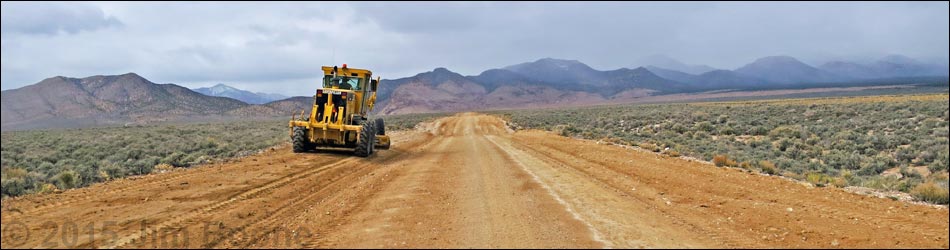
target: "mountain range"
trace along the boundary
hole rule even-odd
[[[209,96],[226,97],[239,100],[249,104],[262,104],[287,98],[289,97],[278,94],[257,93],[239,89],[223,84],[218,84],[211,87],[207,87],[192,89],[196,92]]]
[[[581,105],[630,100],[648,96],[709,91],[738,90],[768,90],[796,88],[859,86],[916,83],[921,80],[946,79],[949,71],[946,66],[922,63],[902,56],[890,56],[868,65],[852,63],[867,71],[849,74],[832,68],[814,67],[788,56],[771,56],[762,58],[734,70],[723,70],[701,65],[687,65],[666,57],[653,57],[654,61],[681,68],[692,68],[691,72],[702,72],[694,74],[652,65],[631,69],[625,68],[603,71],[594,69],[578,61],[546,58],[535,61],[485,71],[478,75],[465,76],[440,68],[410,77],[392,80],[384,80],[381,84],[380,98],[383,109],[379,112],[383,114],[395,114],[425,112],[447,112],[471,110],[524,108]]]
[[[233,117],[290,115],[293,109],[300,110],[296,103],[288,105],[286,101],[300,100],[292,98],[260,105],[252,105],[232,98],[208,96],[174,84],[156,84],[132,72],[123,75],[103,76],[94,76],[83,78],[72,78],[59,76],[45,79],[35,84],[12,90],[3,91],[1,101],[2,129],[66,128],[131,124],[141,124],[170,121],[183,121],[217,119],[225,119]]]
[[[949,70],[944,66],[923,63],[901,56],[890,56],[868,64],[836,61],[814,67],[788,56],[772,56],[759,59],[735,70],[704,68],[689,73],[654,65],[601,71],[575,60],[544,58],[536,61],[487,70],[478,75],[464,76],[441,67],[410,77],[383,80],[380,84],[376,114],[392,114],[570,106],[622,102],[650,96],[730,90],[752,90],[897,84],[936,79],[945,83]],[[294,97],[271,101],[274,97],[221,85],[192,90],[173,84],[155,84],[134,73],[113,76],[95,76],[83,78],[53,77],[25,87],[2,92],[2,130],[9,130],[155,123],[153,122],[268,117],[282,117],[310,108],[311,97]],[[687,65],[669,60],[666,65]]]

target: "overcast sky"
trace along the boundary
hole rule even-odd
[[[950,50],[949,2],[839,2],[696,3],[688,2],[662,3],[636,2],[578,3],[562,2],[490,3],[486,2],[286,3],[176,3],[158,2],[136,3],[96,2],[43,3],[2,2],[2,90],[17,88],[54,76],[81,77],[135,72],[156,83],[174,83],[188,87],[199,87],[222,83],[249,90],[295,95],[311,92],[319,78],[321,65],[343,64],[370,69],[383,78],[396,79],[443,67],[468,76],[486,70],[548,57],[578,60],[600,70],[637,67],[641,58],[663,54],[689,64],[703,64],[731,70],[767,55],[789,55],[814,65],[830,60],[870,60],[894,53],[944,63]]]

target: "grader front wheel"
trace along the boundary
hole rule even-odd
[[[293,153],[301,153],[307,151],[310,144],[308,139],[306,136],[306,132],[304,128],[300,127],[295,127],[293,130]]]
[[[367,157],[371,155],[374,150],[376,129],[373,122],[369,122],[364,124],[360,131],[355,152],[356,155],[362,157]]]

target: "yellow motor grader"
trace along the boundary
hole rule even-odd
[[[390,139],[385,133],[385,125],[382,118],[371,120],[368,113],[373,110],[376,99],[376,92],[380,78],[372,79],[372,72],[364,69],[349,68],[344,64],[340,67],[322,66],[324,74],[322,88],[317,88],[314,98],[312,109],[308,116],[301,111],[299,117],[295,114],[289,123],[291,137],[293,144],[293,151],[297,153],[315,150],[319,147],[352,148],[357,156],[367,157],[373,154],[376,149],[388,149],[390,145]]]

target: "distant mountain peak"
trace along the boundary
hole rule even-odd
[[[219,83],[209,88],[213,93],[224,93],[230,91],[243,91],[241,90],[222,83]]]
[[[206,87],[194,89],[193,90],[199,93],[210,96],[226,97],[236,99],[251,104],[262,104],[287,98],[286,96],[275,94],[261,93],[257,93],[239,89],[222,83],[219,83],[211,87]]]
[[[793,57],[789,56],[779,55],[781,56],[770,56],[759,58],[737,70],[753,68],[763,68],[786,67],[794,67],[809,68],[813,68],[813,67]]]
[[[793,57],[781,55],[782,56],[769,56],[760,58],[751,63],[740,68],[734,71],[742,74],[774,82],[790,84],[799,83],[830,82],[846,80],[849,78],[838,75],[816,68],[804,63]]]
[[[542,58],[535,61],[537,63],[547,63],[566,64],[584,64],[577,60],[564,59],[560,59],[547,57],[546,58]]]
[[[422,79],[428,82],[442,82],[452,80],[457,81],[461,81],[466,80],[464,76],[460,74],[443,67],[439,67],[430,71],[417,74],[412,78],[418,79]]]
[[[430,72],[435,73],[444,74],[451,73],[456,73],[443,67],[437,67]]]
[[[133,72],[123,74],[119,75],[103,75],[90,77],[93,78],[114,79],[122,79],[117,82],[125,82],[129,81],[140,82],[149,82],[148,80],[141,76]],[[120,81],[122,80],[126,80],[124,81]]]
[[[573,60],[552,58],[548,57],[539,59],[533,62],[529,62],[508,66],[504,68],[509,70],[516,71],[523,68],[530,67],[543,67],[555,69],[591,69],[589,66],[577,60]]]
[[[779,55],[775,56],[769,56],[760,58],[753,62],[752,64],[761,63],[787,63],[804,64],[804,63],[797,59],[793,57],[784,55]]]
[[[649,66],[671,70],[673,70],[695,75],[700,74],[711,71],[716,69],[706,65],[688,65],[670,57],[665,55],[660,54],[656,54],[640,59],[637,66]]]
[[[897,54],[890,54],[880,59],[879,61],[884,62],[894,63],[901,64],[917,64],[921,63],[919,61],[909,57],[903,55]]]
[[[449,76],[456,77],[454,76],[463,77],[458,73],[454,72],[446,68],[442,67],[437,67],[430,71],[424,72],[417,74],[413,77],[435,76]]]
[[[503,69],[517,73],[527,77],[546,82],[555,83],[571,83],[582,82],[591,83],[598,85],[604,82],[603,75],[598,71],[576,60],[569,60],[549,58],[543,58],[532,62],[528,62],[504,67]]]

